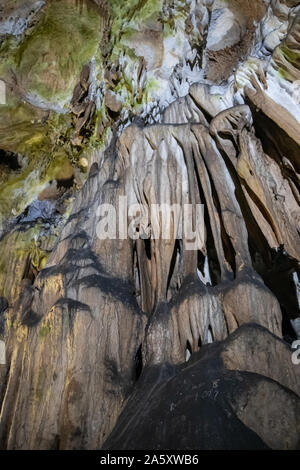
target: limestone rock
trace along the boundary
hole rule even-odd
[[[104,445],[103,449],[175,449],[194,450],[225,449],[299,449],[299,425],[300,397],[286,385],[299,389],[291,362],[287,372],[278,359],[278,348],[288,349],[284,343],[270,334],[267,330],[253,324],[242,327],[225,341],[206,346],[183,366],[176,368],[162,364],[144,370],[135,392],[123,411],[113,432]],[[285,418],[278,410],[285,407]]]

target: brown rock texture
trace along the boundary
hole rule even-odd
[[[7,88],[8,103],[0,105],[0,347],[0,449],[96,449],[194,449],[300,449],[300,356],[295,349],[300,343],[300,211],[299,207],[300,65],[300,9],[297,1],[178,0],[116,2],[63,0],[59,6],[56,1],[0,2],[0,53],[3,57],[0,78]],[[193,211],[185,220],[194,234],[193,246],[174,210],[186,207],[202,207],[200,220]],[[125,213],[126,236],[120,236],[123,200],[134,211]],[[57,40],[69,40],[67,50],[46,48]],[[34,73],[25,77],[33,50],[35,54]],[[172,208],[167,224],[161,215],[162,207]],[[60,35],[52,36],[53,20]],[[46,68],[57,74],[54,83]],[[73,31],[74,51],[69,44]]]

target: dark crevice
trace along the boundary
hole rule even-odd
[[[223,248],[226,261],[227,261],[231,268],[233,273],[234,273],[234,277],[236,277],[236,263],[235,259],[236,257],[236,253],[231,240],[226,231],[222,220],[221,222],[221,232]]]
[[[133,253],[133,276],[135,288],[134,294],[140,307],[141,307],[141,276],[140,269],[138,261],[137,250],[136,243],[134,244]]]
[[[148,260],[151,261],[151,242],[150,238],[146,238],[148,239],[144,239],[144,242],[145,252]]]
[[[297,339],[296,334],[291,324],[289,316],[284,308],[285,307],[281,307],[282,313],[282,329],[283,339],[290,344],[291,344]]]
[[[107,112],[112,121],[117,121],[119,117],[120,113],[115,111],[110,110],[112,109],[107,108]]]
[[[64,179],[57,179],[57,188],[58,190],[62,188],[65,189],[69,189],[73,187],[74,183],[74,176],[70,177],[72,178]]]
[[[176,267],[176,262],[181,253],[180,241],[177,239],[175,242],[175,243],[174,249],[171,261],[169,273],[167,283],[167,290],[166,295],[168,295],[169,287],[170,289],[171,282],[173,279],[174,272]],[[177,282],[174,284],[177,285]]]
[[[19,155],[12,152],[9,152],[2,149],[0,149],[0,165],[3,165],[14,171],[20,170],[22,167],[20,164],[19,159],[20,159]]]
[[[236,197],[241,209],[248,233],[248,240],[249,250],[254,269],[262,278],[265,284],[273,293],[279,302],[282,310],[289,319],[299,317],[299,307],[294,284],[292,280],[292,273],[299,270],[299,266],[298,261],[284,254],[284,249],[272,250],[251,211],[247,200],[243,192],[239,178],[233,165],[229,158],[225,153],[222,148],[219,148],[225,162],[235,185],[236,191]],[[288,330],[292,327],[288,324]]]
[[[278,300],[281,306],[282,312],[285,312],[289,320],[297,318],[300,314],[296,288],[293,278],[293,275],[296,271],[300,278],[300,269],[298,261],[290,256],[284,251],[284,246],[276,250],[270,250],[270,263],[266,266],[257,266],[257,269],[267,287],[272,291]]]
[[[209,325],[208,330],[208,331],[210,334],[212,342],[214,342],[215,341],[213,331],[211,325]]]
[[[135,357],[135,361],[134,378],[135,382],[138,381],[138,380],[141,375],[143,369],[142,350],[142,345],[140,345],[137,352]]]

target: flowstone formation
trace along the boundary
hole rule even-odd
[[[297,0],[0,0],[0,77],[1,81],[0,134],[0,445],[1,449],[300,449],[300,356],[295,349],[300,341],[300,194],[300,6]],[[170,239],[150,237],[155,227],[141,220],[134,226],[135,237],[99,237],[103,204],[118,208],[121,198],[150,210],[153,205],[203,205],[203,236],[194,249],[186,249],[188,241],[173,218]],[[163,230],[161,218],[156,219],[157,228]]]

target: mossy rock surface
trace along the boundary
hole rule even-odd
[[[101,18],[100,11],[91,1],[79,2],[75,0],[52,0],[46,7],[42,17],[31,33],[27,35],[17,50],[15,57],[16,74],[23,89],[34,98],[41,100],[45,103],[52,103],[58,107],[64,108],[70,102],[75,85],[79,78],[83,65],[89,62],[96,53],[100,43]]]

